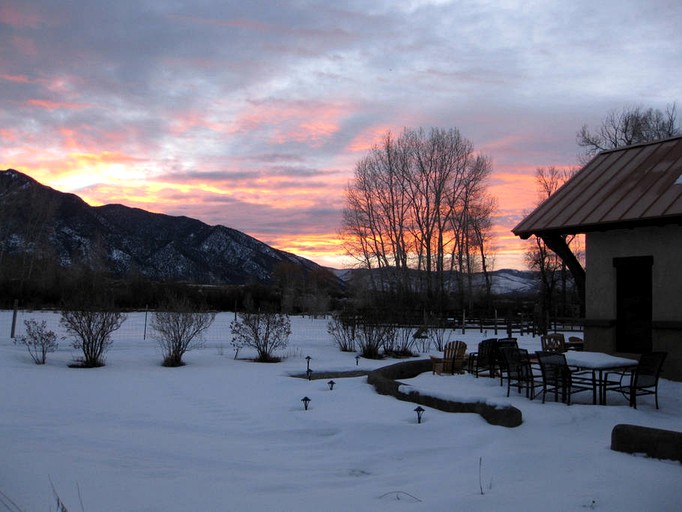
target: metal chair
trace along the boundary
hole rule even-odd
[[[517,338],[509,337],[511,338],[502,338],[498,339],[494,346],[493,362],[494,370],[499,368],[500,378],[500,386],[503,386],[504,375],[507,371],[506,361],[501,352],[504,348],[518,348]]]
[[[638,396],[650,395],[654,395],[656,409],[659,409],[658,398],[658,383],[663,364],[667,356],[667,352],[650,352],[641,355],[638,365],[634,368],[623,371],[620,375],[620,379],[617,383],[613,382],[609,383],[607,374],[606,391],[616,391],[621,393],[628,401],[630,407],[637,408],[636,400]]]
[[[572,370],[568,365],[565,357],[563,353],[555,352],[538,351],[536,353],[540,366],[542,375],[543,397],[542,402],[545,403],[546,396],[548,392],[553,392],[555,397],[556,402],[561,395],[561,401],[571,405],[571,394],[583,391],[594,391],[594,384],[591,373]]]
[[[507,380],[507,397],[509,397],[512,385],[516,387],[519,394],[523,388],[526,392],[526,397],[532,400],[537,395],[534,388],[542,386],[542,382],[538,380],[538,376],[534,374],[527,350],[513,347],[504,347],[500,349],[502,357],[505,361]]]
[[[483,373],[488,372],[490,377],[494,377],[494,369],[495,365],[494,358],[495,356],[494,351],[497,340],[495,337],[490,339],[485,339],[478,344],[478,351],[470,354],[468,364],[469,372],[474,374],[477,378]]]

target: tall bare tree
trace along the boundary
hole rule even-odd
[[[483,219],[471,220],[483,214],[492,215],[492,205],[485,192],[485,181],[492,169],[489,159],[474,152],[473,144],[454,129],[406,130],[396,139],[390,132],[356,166],[354,179],[347,187],[342,232],[348,252],[366,269],[381,269],[379,273],[369,273],[373,286],[384,291],[399,285],[401,290],[416,291],[431,299],[441,299],[446,296],[453,271],[471,271],[483,237],[476,235],[475,224],[482,230],[486,225]],[[419,271],[420,280],[412,279],[414,269]]]

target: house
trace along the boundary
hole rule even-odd
[[[588,350],[630,355],[651,351],[668,351],[664,374],[667,378],[682,380],[682,136],[669,139],[611,150],[599,154],[511,231],[525,240],[532,235],[540,236],[561,256],[566,256],[579,286],[582,272],[585,301],[585,343]],[[563,235],[585,233],[586,247],[585,271],[568,252]]]

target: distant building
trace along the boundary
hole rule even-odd
[[[514,234],[525,239],[535,234],[554,242],[561,249],[561,235],[584,233],[586,237],[585,293],[585,349],[620,354],[639,354],[650,351],[667,351],[668,358],[664,366],[664,377],[682,381],[682,136],[670,139],[622,148],[600,153],[562,187],[512,230]]]

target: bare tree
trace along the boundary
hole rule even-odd
[[[538,271],[541,292],[540,309],[540,327],[542,331],[546,330],[545,322],[547,314],[553,310],[555,296],[558,288],[562,286],[563,295],[565,298],[567,283],[567,267],[561,258],[549,248],[542,238],[534,236],[532,240],[532,245],[525,254],[526,263],[530,269]],[[557,191],[577,170],[565,168],[547,167],[536,168],[536,183],[538,191],[538,203],[541,203]],[[579,238],[563,235],[566,244],[570,247],[572,242],[578,243]]]
[[[32,319],[24,321],[26,329],[26,334],[18,338],[14,343],[20,343],[27,347],[29,353],[36,364],[42,365],[46,363],[47,353],[56,351],[58,347],[56,340],[56,334],[52,331],[47,329],[47,324],[44,320],[39,323],[35,320]]]
[[[585,148],[585,153],[582,158],[585,162],[599,152],[640,143],[663,139],[679,135],[682,131],[677,118],[676,103],[666,105],[665,112],[657,109],[638,106],[630,107],[609,111],[602,121],[601,125],[594,131],[590,131],[587,125],[583,125],[581,129],[577,134],[577,142],[579,146]]]
[[[483,238],[473,236],[474,231],[470,226],[474,210],[491,215],[491,210],[478,207],[486,201],[485,180],[492,170],[489,159],[474,153],[473,145],[455,129],[447,130],[433,129],[429,132],[406,129],[397,140],[388,132],[380,146],[376,146],[357,164],[354,179],[348,186],[341,232],[348,251],[366,269],[379,269],[383,272],[368,274],[371,280],[377,277],[386,281],[371,281],[376,290],[387,291],[399,286],[399,291],[408,292],[419,282],[418,292],[430,299],[442,299],[448,291],[448,277],[454,271],[461,270],[466,260],[469,269],[473,268],[474,255],[480,253],[476,244]],[[419,271],[420,280],[414,280],[414,269]]]
[[[120,328],[127,316],[120,312],[111,310],[105,311],[83,308],[75,308],[62,311],[60,322],[67,332],[74,337],[73,347],[82,350],[83,358],[78,365],[84,367],[99,367],[104,365],[104,355],[112,343],[111,335]]]
[[[184,365],[182,358],[185,353],[201,346],[203,333],[211,326],[215,318],[215,313],[197,309],[186,298],[172,298],[152,315],[151,325],[154,330],[154,337],[162,350],[163,360],[163,366],[170,367],[178,367]]]
[[[238,319],[231,322],[230,326],[233,337],[232,345],[236,347],[248,346],[254,348],[257,352],[257,361],[264,362],[270,362],[279,360],[273,353],[279,349],[285,349],[288,343],[288,339],[291,333],[291,327],[289,317],[283,314],[268,312],[246,312],[238,314]]]

